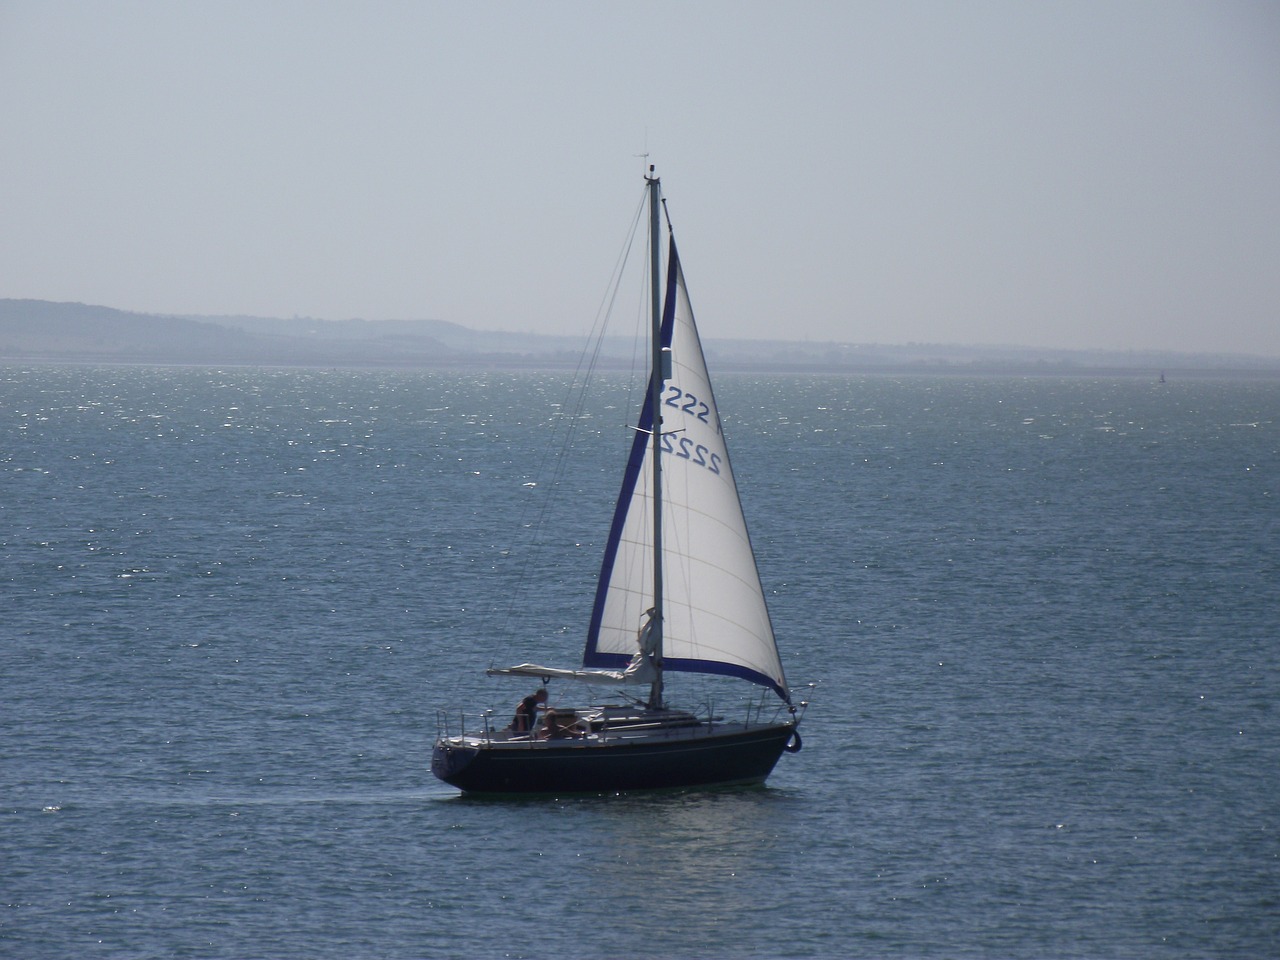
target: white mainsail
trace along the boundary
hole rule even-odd
[[[661,335],[672,364],[662,386],[662,527],[664,595],[662,630],[662,666],[664,670],[727,674],[767,686],[788,700],[785,679],[721,428],[720,421],[673,238],[669,247],[667,291]],[[652,459],[652,415],[646,403],[629,460],[604,559],[584,657],[584,667],[622,669],[637,655],[637,634],[653,604]]]

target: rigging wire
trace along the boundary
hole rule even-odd
[[[546,522],[561,490],[570,461],[569,453],[577,441],[590,387],[599,371],[600,359],[638,232],[638,226],[645,209],[646,197],[643,193],[629,224],[626,238],[616,259],[607,287],[599,305],[585,346],[567,386],[558,413],[552,415],[553,440],[545,445],[532,482],[536,493],[550,469],[551,475],[544,496],[526,499],[522,506],[518,531],[530,530],[531,542],[518,561],[514,589],[509,591],[507,608],[494,642],[510,648],[509,633],[516,618],[516,611],[524,605],[532,584],[531,568],[534,557],[543,545]],[[537,517],[529,523],[529,514],[537,502]],[[510,546],[501,553],[505,558],[511,558],[514,548]],[[633,350],[632,365],[633,375],[636,365],[638,347]]]

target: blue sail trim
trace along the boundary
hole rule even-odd
[[[635,436],[625,472],[622,488],[615,510],[597,586],[583,659],[583,666],[591,668],[606,666],[612,668],[620,663],[624,668],[629,659],[625,656],[597,652],[599,633],[609,585],[630,501],[642,467],[647,445],[650,441],[651,418],[646,404]]]
[[[663,672],[685,672],[726,676],[744,680],[770,689],[786,702],[791,703],[789,692],[768,675],[744,666],[717,661],[682,658],[663,658]],[[618,670],[624,669],[629,662],[629,658],[620,654],[597,653],[590,666]]]
[[[652,395],[653,378],[661,375],[661,371],[652,371],[641,408],[637,431],[634,437],[610,530],[597,586],[583,659],[583,667],[625,667],[630,657],[597,652],[600,626],[624,525],[647,450],[652,441],[653,413],[649,399]],[[678,257],[673,236],[669,242],[667,279],[660,333],[661,347],[670,348],[673,336],[677,278],[679,274]]]

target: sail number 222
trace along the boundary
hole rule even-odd
[[[703,423],[710,425],[710,408],[707,403],[673,385],[667,385],[663,399],[665,405],[676,409],[695,417]]]

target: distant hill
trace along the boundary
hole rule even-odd
[[[177,316],[142,314],[103,306],[0,298],[0,359],[16,361],[292,366],[483,366],[560,367],[577,365],[585,345],[581,338],[468,329],[442,320],[338,321],[227,316]],[[799,341],[711,340],[705,346],[710,361],[722,370],[841,372],[1074,373],[1104,372],[1151,375],[1162,370],[1280,376],[1280,359],[1153,352],[1057,351],[1007,347],[918,344],[886,345]],[[630,341],[605,340],[599,358],[605,364],[632,364],[635,350]]]
[[[430,363],[446,359],[457,352],[430,336],[412,336],[401,340],[376,336],[314,335],[309,336],[290,328],[288,321],[253,321],[249,318],[184,317],[142,314],[100,306],[32,300],[0,299],[0,358],[60,361],[189,364],[315,365],[381,364],[389,361]]]

